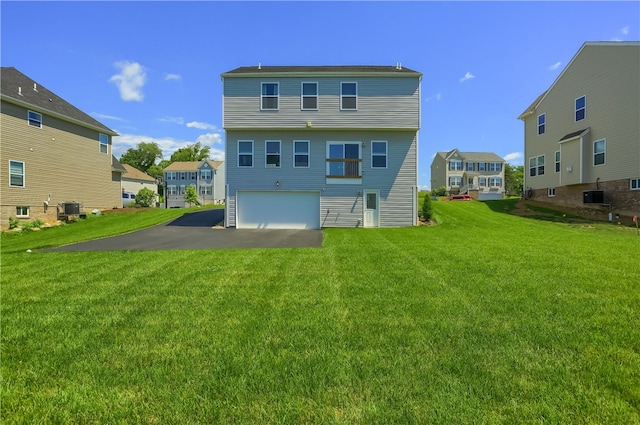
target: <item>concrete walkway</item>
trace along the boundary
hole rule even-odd
[[[322,245],[322,230],[246,229],[222,228],[224,217],[224,209],[209,209],[184,215],[170,222],[126,234],[58,247],[39,250],[39,252],[88,251],[134,251],[157,250],[187,250],[237,248],[285,248],[318,247]]]

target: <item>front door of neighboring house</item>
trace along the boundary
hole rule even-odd
[[[471,178],[468,178],[468,184],[469,186],[473,186],[474,182],[474,178],[473,177],[469,177]]]
[[[366,190],[363,192],[364,210],[364,223],[363,227],[379,227],[379,190]]]

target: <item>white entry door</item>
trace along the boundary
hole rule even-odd
[[[366,190],[363,192],[364,204],[364,227],[379,227],[379,190]]]

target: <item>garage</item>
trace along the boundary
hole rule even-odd
[[[316,191],[237,191],[236,196],[236,229],[320,229],[320,193]]]

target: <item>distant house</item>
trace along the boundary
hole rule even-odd
[[[144,188],[151,190],[157,195],[158,194],[157,187],[157,180],[145,173],[128,164],[122,164],[126,171],[122,176],[122,190],[123,194],[132,194],[137,195],[140,190]],[[123,197],[123,203],[126,203],[125,199],[131,199]]]
[[[446,152],[437,152],[431,164],[431,189],[438,189],[444,185],[448,193],[462,193],[471,195],[476,200],[501,199],[505,193],[504,160],[494,153],[484,152],[462,152],[456,149]]]
[[[0,95],[1,106],[0,149],[3,159],[0,165],[0,211],[2,227],[8,227],[8,218],[13,217],[22,220],[56,221],[61,208],[63,213],[67,204],[71,206],[66,212],[81,213],[98,209],[109,209],[121,206],[121,176],[123,169],[119,167],[111,153],[112,137],[118,134],[13,67],[2,67],[0,71],[1,86]]]
[[[551,86],[534,101],[519,117],[524,123],[525,176],[524,185],[527,195],[537,200],[571,206],[601,206],[621,214],[636,215],[640,208],[640,42],[586,42],[579,50]]]
[[[220,204],[224,203],[225,195],[225,165],[224,161],[202,160],[204,161],[195,161],[173,162],[164,169],[165,201],[165,207],[170,208],[183,207],[187,206],[185,199],[185,191],[188,186],[194,186],[197,190],[199,202],[203,205],[212,204]]]
[[[227,191],[225,226],[240,228],[299,228],[318,229],[322,227],[390,227],[417,225],[417,134],[420,127],[420,88],[422,74],[399,65],[395,66],[257,66],[241,67],[222,74],[223,86],[223,124],[226,133]]]

